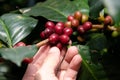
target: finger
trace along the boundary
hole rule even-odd
[[[69,63],[70,63],[73,57],[77,54],[78,54],[78,50],[76,46],[72,46],[68,48],[66,55],[64,60],[68,62]]]
[[[44,61],[43,65],[41,67],[40,72],[41,70],[44,74],[44,71],[46,73],[47,72],[53,74],[55,74],[55,71],[60,60],[60,50],[56,47],[52,47],[49,51],[47,56],[45,60]]]
[[[65,74],[64,79],[65,80],[76,80],[76,77],[79,69],[81,65],[82,59],[80,55],[78,54],[76,55],[75,55],[71,61],[69,66]]]
[[[50,46],[46,45],[44,46],[42,46],[38,51],[34,57],[33,62],[30,64],[33,64],[37,66],[38,67],[40,67],[42,64],[44,60],[48,54],[48,52],[50,48]]]
[[[73,46],[69,47],[71,48],[68,48],[67,52],[63,61],[61,65],[60,71],[61,70],[66,70],[68,68],[69,64],[74,56],[77,54],[78,54],[78,50],[77,47]]]

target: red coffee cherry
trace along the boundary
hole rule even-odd
[[[44,30],[45,36],[47,38],[54,32],[52,28],[47,28]]]
[[[49,42],[54,45],[55,43],[56,45],[59,40],[59,38],[58,34],[54,33],[50,35],[49,38]]]
[[[46,38],[45,35],[44,31],[43,30],[40,34],[40,36],[43,40],[44,39]]]
[[[83,26],[84,30],[87,31],[91,29],[92,27],[92,23],[88,21],[84,23]]]
[[[56,33],[60,35],[63,33],[64,25],[64,23],[60,22],[58,22],[55,27],[55,29],[54,27],[55,33]]]
[[[83,27],[83,25],[79,25],[77,29],[77,31],[81,34],[85,33],[85,31]]]
[[[60,36],[59,39],[62,44],[68,44],[68,43],[70,39],[66,34],[64,34]]]
[[[65,29],[64,27],[63,34],[69,35],[67,36],[71,36],[73,32],[73,29],[69,27],[66,27]]]
[[[55,25],[52,21],[48,21],[47,23],[46,21],[45,27],[48,28],[54,28],[55,26]]]
[[[61,51],[63,47],[63,46],[60,42],[58,43],[57,43],[56,47],[58,47]]]
[[[21,46],[25,46],[27,45],[23,42],[19,42],[15,44],[14,47],[15,48]]]
[[[67,18],[68,21],[72,21],[74,18],[75,17],[71,15],[70,14]]]
[[[105,17],[104,22],[105,25],[112,25],[113,24],[113,20],[111,16],[109,16],[109,15]]]

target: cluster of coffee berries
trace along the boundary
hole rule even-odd
[[[67,21],[65,23],[61,22],[59,22],[55,24],[54,22],[50,21],[46,22],[45,26],[45,30],[40,33],[40,37],[43,39],[49,39],[49,43],[52,45],[56,45],[57,47],[61,48],[63,45],[68,44],[69,40],[70,42],[70,37],[74,31],[76,31],[80,34],[82,34],[91,29],[92,28],[92,24],[89,20],[88,22],[88,16],[84,14],[83,15],[80,11],[76,11],[73,15],[69,15],[67,18]]]
[[[49,43],[52,45],[54,45],[61,49],[63,45],[69,44],[68,43],[70,40],[70,36],[72,35],[73,31],[74,30],[70,27],[65,27],[63,22],[59,22],[55,24],[55,23],[51,21],[47,21],[49,22],[46,22],[45,26],[45,30],[40,33],[40,37],[43,39],[49,39]]]
[[[83,34],[84,33],[92,28],[92,23],[89,21],[87,20],[89,19],[87,15],[83,14],[79,11],[76,11],[73,15],[69,15],[67,18],[67,21],[65,23],[65,27],[71,27],[75,30],[78,31],[79,34]]]

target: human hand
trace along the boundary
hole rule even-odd
[[[78,51],[76,47],[74,46],[70,47],[66,52],[66,49],[64,49],[60,51],[57,47],[53,47],[51,48],[50,46],[46,45],[44,46],[42,46],[33,58],[33,61],[29,64],[25,74],[22,80],[76,80],[77,74],[80,67],[81,62],[82,60],[79,54],[78,55]],[[65,58],[64,56],[65,54]]]

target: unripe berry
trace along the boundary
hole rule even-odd
[[[68,27],[66,27],[65,29],[64,27],[63,34],[69,35],[67,36],[71,36],[73,32],[72,28]]]
[[[92,27],[92,23],[88,21],[84,23],[83,26],[84,30],[87,31],[91,29]]]
[[[52,21],[48,21],[47,23],[46,21],[45,27],[48,28],[52,28],[53,29],[55,25]]]
[[[52,28],[47,28],[44,30],[45,36],[47,38],[54,32]]]
[[[113,20],[111,16],[106,16],[104,20],[104,24],[107,25],[112,25],[113,24]]]
[[[72,21],[74,18],[75,17],[71,15],[70,14],[67,18],[68,21]]]
[[[74,19],[71,21],[72,27],[77,27],[79,24],[79,20],[75,19]]]
[[[68,43],[70,39],[67,35],[64,34],[60,36],[59,39],[62,44],[68,44]]]
[[[68,22],[65,22],[64,26],[67,27],[71,27],[72,25],[71,26],[71,21],[66,21]]]
[[[81,22],[83,23],[87,21],[88,21],[88,16],[86,14],[82,14],[82,18]]]
[[[55,43],[56,45],[59,40],[59,38],[58,34],[54,33],[50,35],[49,38],[49,42],[54,45]]]
[[[83,25],[79,25],[77,29],[78,33],[82,34],[86,32],[85,31],[83,27]]]
[[[80,21],[82,17],[82,13],[80,11],[76,11],[74,14],[74,18]]]
[[[111,35],[113,36],[111,37],[116,37],[120,34],[119,33],[118,31],[113,31]]]

